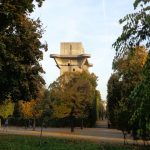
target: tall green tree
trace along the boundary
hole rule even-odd
[[[150,63],[146,63],[149,61],[150,61],[150,52],[148,55],[148,58],[143,70],[143,79],[135,88],[131,94],[129,98],[134,104],[132,110],[132,115],[130,119],[130,124],[134,126],[136,125],[138,127],[135,129],[140,129],[142,135],[141,135],[144,140],[146,140],[146,138],[150,136],[150,130],[149,126],[150,122],[150,110],[149,112],[150,104],[150,89],[149,91],[150,83],[150,71],[149,73],[150,67]]]
[[[92,105],[94,98],[95,95],[92,93],[95,93],[96,83],[96,79],[98,78],[92,74],[91,74],[84,72],[82,73],[77,72],[73,73],[66,73],[60,77],[54,82],[50,85],[50,93],[51,100],[53,104],[53,117],[56,118],[68,118],[70,119],[71,127],[71,131],[74,131],[74,123],[75,119],[81,119],[82,124],[83,123],[83,119],[87,118],[89,115],[91,111]]]
[[[138,46],[144,46],[149,51],[146,63],[145,64],[144,63],[142,80],[137,84],[133,90],[132,94],[129,97],[131,103],[134,104],[133,107],[131,114],[131,119],[130,119],[133,129],[142,129],[143,133],[143,137],[146,137],[146,128],[149,123],[150,123],[149,119],[149,115],[147,106],[150,106],[150,100],[149,102],[150,97],[149,82],[149,71],[150,61],[149,57],[150,47],[150,39],[149,41],[150,35],[150,15],[149,13],[150,9],[150,5],[149,7],[150,1],[148,0],[135,0],[134,3],[134,9],[135,9],[134,13],[126,15],[123,19],[120,20],[120,23],[123,24],[123,30],[121,36],[119,36],[115,43],[113,45],[116,51],[116,59],[126,54],[126,52],[130,51],[130,52]]]
[[[41,7],[43,0],[37,0],[33,4],[33,0],[18,0],[14,1],[10,0],[2,0],[0,4],[0,95],[1,101],[5,100],[9,94],[12,98],[12,100],[16,101],[21,99],[25,100],[37,98],[37,92],[42,86],[45,83],[41,75],[44,72],[41,65],[40,65],[39,61],[43,59],[43,54],[42,50],[47,48],[46,44],[41,43],[40,39],[41,39],[43,33],[42,26],[39,19],[35,20],[29,18],[30,13],[34,12],[35,4],[36,3]]]
[[[121,84],[119,80],[119,75],[117,73],[113,73],[109,79],[107,86],[107,108],[108,116],[108,120],[111,122],[112,126],[116,126],[116,119],[115,112],[117,106],[118,108],[119,102],[121,99]]]
[[[104,113],[106,113],[104,109],[104,108],[101,97],[100,91],[96,90],[95,95],[95,106],[94,104],[95,108],[95,120],[99,120],[101,117],[103,120]]]
[[[147,58],[147,52],[145,48],[143,47],[138,47],[130,51],[124,55],[124,56],[114,60],[113,64],[113,68],[115,72],[110,78],[110,79],[108,82],[108,97],[107,95],[108,102],[108,106],[109,118],[112,124],[119,127],[120,125],[127,126],[129,117],[129,114],[127,116],[125,122],[125,117],[120,117],[123,115],[125,115],[125,113],[129,113],[128,108],[129,109],[134,104],[131,104],[129,99],[128,99],[131,93],[139,82],[143,79],[142,74],[141,75],[143,67]],[[117,121],[123,118],[124,119],[123,124],[121,125],[121,121]],[[122,109],[123,111],[119,110]],[[121,116],[118,115],[120,114]],[[124,108],[123,106],[124,104]],[[125,123],[126,121],[126,125]]]

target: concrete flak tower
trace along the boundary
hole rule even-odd
[[[72,72],[79,71],[77,72],[88,71],[89,66],[90,67],[93,67],[91,66],[93,65],[88,62],[88,58],[90,58],[90,55],[84,53],[84,49],[81,42],[62,42],[60,46],[60,54],[51,54],[50,57],[54,59],[58,68],[60,69],[60,75],[61,75],[66,72]]]

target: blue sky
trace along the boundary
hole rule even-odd
[[[112,62],[115,52],[112,46],[113,43],[120,34],[122,30],[121,25],[119,25],[118,20],[127,14],[133,11],[133,7],[132,5],[133,1],[129,0],[46,0],[43,4],[42,8],[36,8],[34,12],[31,17],[35,19],[39,17],[41,20],[46,31],[43,36],[42,41],[46,41],[48,44],[48,51],[44,55],[44,59],[41,63],[46,73],[43,75],[46,82],[47,86],[55,80],[59,75],[59,70],[56,65],[53,59],[49,58],[50,53],[59,53],[60,49],[60,42],[82,42],[86,52],[87,53],[91,54],[91,58],[89,60],[93,65],[89,72],[94,72],[98,77],[98,85],[97,89],[101,92],[102,99],[106,100],[107,92],[107,83],[110,76],[112,72]]]

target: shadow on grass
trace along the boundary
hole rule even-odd
[[[40,146],[40,137],[32,136],[26,136],[10,135],[0,134],[0,150],[146,150],[150,149],[150,147],[146,147],[140,146],[142,147],[132,146],[125,146],[121,145],[109,144],[104,143],[98,144],[86,141],[78,140],[72,140],[56,138],[44,137],[42,137],[42,141]]]

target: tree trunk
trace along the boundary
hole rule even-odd
[[[35,131],[36,125],[36,118],[33,118],[33,131]]]
[[[70,117],[71,127],[71,132],[74,132],[74,117],[72,116]]]
[[[146,129],[146,121],[145,117],[143,117],[142,124],[142,139],[144,143],[144,147],[145,146],[145,142],[147,138]]]
[[[102,109],[101,119],[103,120],[103,115],[104,117],[103,111]]]
[[[40,137],[40,143],[39,143],[41,147],[42,143],[42,139],[43,127],[43,118],[41,122],[41,126]]]
[[[29,126],[28,120],[26,119],[24,120],[25,128],[26,130]]]
[[[122,131],[124,139],[124,145],[127,144],[126,135],[127,134],[126,131]]]
[[[81,131],[83,128],[83,117],[81,120]]]

